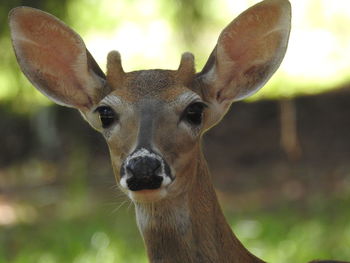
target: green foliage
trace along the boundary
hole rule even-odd
[[[244,245],[248,247],[252,252],[268,262],[284,262],[288,263],[301,262],[307,262],[317,259],[350,260],[350,223],[348,220],[350,213],[343,208],[344,205],[349,205],[349,200],[333,200],[327,204],[324,204],[325,200],[318,200],[323,204],[321,209],[315,209],[315,203],[305,211],[299,207],[288,207],[288,205],[275,211],[265,212],[255,212],[248,217],[246,215],[242,218],[234,219],[234,214],[230,216],[234,221],[233,228],[241,239]]]
[[[132,224],[134,220],[130,220],[135,216],[131,213],[119,213],[118,218],[105,211],[92,211],[91,213],[71,220],[67,220],[60,218],[53,218],[46,220],[42,219],[41,222],[31,225],[20,225],[3,230],[1,234],[0,262],[24,262],[42,263],[55,262],[103,262],[107,263],[118,262],[147,262],[139,259],[145,258],[142,242],[135,227]]]

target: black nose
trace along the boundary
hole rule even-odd
[[[129,189],[132,191],[136,191],[148,189],[157,189],[160,187],[163,180],[163,177],[157,175],[161,168],[161,163],[158,159],[146,156],[142,157],[138,157],[131,159],[125,167],[130,175],[130,178],[126,181]]]

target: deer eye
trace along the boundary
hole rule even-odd
[[[110,127],[117,118],[117,116],[113,109],[111,107],[107,106],[99,106],[95,111],[99,113],[99,117],[101,121],[102,125],[103,128],[107,128]]]
[[[205,108],[207,105],[201,102],[194,102],[187,107],[183,113],[182,118],[184,120],[190,124],[194,126],[199,126],[202,122],[203,112]]]

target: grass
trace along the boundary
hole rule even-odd
[[[106,201],[99,201],[98,195],[88,195],[91,197],[78,199],[68,196],[57,205],[43,208],[36,208],[36,220],[14,224],[0,229],[0,262],[17,263],[52,263],[59,262],[92,263],[99,262],[109,263],[116,262],[139,263],[147,262],[143,243],[136,227],[133,209],[125,206],[114,213],[111,205],[104,205]],[[227,218],[241,241],[255,254],[269,262],[283,262],[287,263],[306,262],[317,258],[350,259],[350,209],[343,209],[350,206],[350,201],[342,199],[329,202],[323,202],[320,206],[314,205],[306,209],[291,205],[276,208],[271,211],[242,211],[234,213],[228,211]]]
[[[308,211],[303,211],[296,207],[291,207],[287,205],[274,211],[266,212],[251,213],[233,220],[231,224],[236,233],[246,247],[256,255],[269,262],[284,262],[288,263],[301,262],[307,262],[316,259],[327,259],[350,260],[350,215],[349,210],[339,210],[339,214],[331,214],[335,204],[344,203],[340,200],[336,200],[327,204],[320,209],[308,208]],[[233,219],[233,216],[228,217]]]
[[[117,213],[112,213],[102,206],[96,210],[96,207],[91,207],[89,212],[86,210],[79,215],[71,218],[65,214],[67,208],[62,209],[58,214],[58,209],[52,211],[55,215],[39,218],[33,223],[22,223],[7,227],[2,229],[0,233],[0,262],[27,263],[37,263],[72,262],[77,263],[84,262],[102,262],[106,263],[113,262],[128,262],[132,263],[147,262],[144,251],[142,241],[137,230],[132,209],[128,211],[124,210]]]

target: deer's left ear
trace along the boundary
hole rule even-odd
[[[202,83],[204,99],[211,105],[211,120],[209,126],[213,125],[219,121],[226,112],[233,101],[240,100],[258,91],[269,79],[278,68],[286,52],[289,37],[291,20],[291,8],[288,0],[266,0],[250,8],[243,13],[234,20],[224,29],[220,35],[216,46],[203,69],[197,76],[198,80]]]

